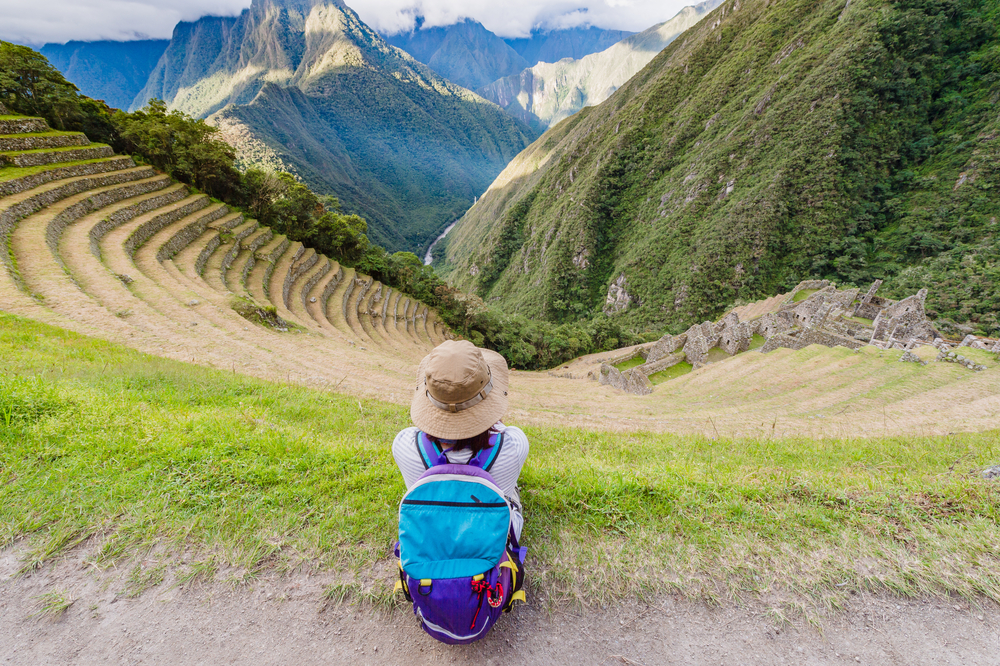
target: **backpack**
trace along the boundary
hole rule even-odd
[[[399,580],[395,585],[413,605],[414,612],[426,632],[439,641],[450,644],[467,644],[483,638],[503,612],[509,612],[515,600],[526,601],[523,589],[525,548],[519,546],[511,524],[511,508],[489,472],[503,445],[502,433],[491,435],[488,447],[479,452],[466,464],[451,464],[441,449],[425,433],[417,432],[415,442],[427,470],[401,500],[399,512],[399,541],[394,549],[399,561]]]

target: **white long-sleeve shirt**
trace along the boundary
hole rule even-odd
[[[503,445],[489,473],[507,498],[512,501],[512,521],[516,535],[520,537],[524,521],[521,509],[519,493],[516,486],[519,475],[529,451],[529,442],[524,432],[519,428],[498,423],[493,429],[503,433]],[[392,450],[393,456],[408,489],[412,487],[426,470],[423,460],[416,446],[417,427],[408,427],[399,432],[393,441]],[[457,451],[445,450],[444,452],[450,463],[465,464],[472,458],[472,452],[466,449]],[[441,440],[443,444],[449,444],[448,440]]]

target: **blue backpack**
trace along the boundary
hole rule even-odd
[[[411,603],[424,630],[439,641],[451,644],[471,643],[484,637],[503,612],[509,612],[515,600],[524,601],[524,560],[526,549],[518,545],[511,523],[511,509],[502,492],[489,473],[502,447],[502,434],[491,435],[488,447],[479,452],[466,464],[451,464],[442,450],[425,433],[417,432],[415,443],[427,470],[401,500],[399,514],[399,541],[395,549],[399,560],[399,580],[395,585]]]

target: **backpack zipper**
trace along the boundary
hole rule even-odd
[[[478,502],[464,502],[442,501],[403,499],[402,504],[407,505],[438,506],[447,506],[469,508],[493,508],[508,507],[507,502],[494,502],[490,503]]]

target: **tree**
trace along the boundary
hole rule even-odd
[[[239,196],[241,177],[235,166],[235,151],[231,146],[216,138],[218,130],[199,119],[195,119],[180,111],[168,112],[163,100],[153,99],[142,110],[129,114],[119,111],[112,117],[120,132],[121,147],[123,151],[138,155],[154,166],[180,181],[190,184],[217,198],[230,200]]]

